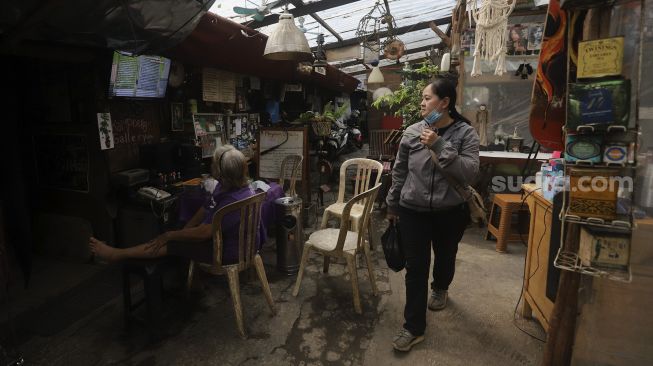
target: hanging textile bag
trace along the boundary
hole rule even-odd
[[[390,224],[384,233],[381,238],[382,245],[386,261],[389,268],[396,272],[402,271],[405,267],[405,259],[402,246],[399,228],[395,221],[391,221]]]

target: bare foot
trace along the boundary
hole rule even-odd
[[[113,262],[119,260],[118,256],[117,249],[109,246],[104,242],[97,239],[93,237],[90,237],[89,242],[89,246],[91,251],[94,255],[103,259],[109,262]]]

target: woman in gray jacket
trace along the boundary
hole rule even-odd
[[[447,79],[437,79],[422,91],[421,114],[424,120],[407,128],[401,141],[392,174],[392,184],[386,200],[388,207],[388,220],[397,220],[401,234],[406,263],[405,283],[406,287],[405,323],[393,341],[393,347],[400,351],[409,351],[412,346],[422,341],[426,325],[426,315],[431,247],[435,255],[431,298],[428,302],[428,309],[441,311],[446,305],[449,287],[454,275],[458,244],[469,221],[469,210],[465,202],[437,169],[432,159],[434,152],[440,167],[462,184],[471,184],[478,174],[479,162],[479,138],[475,130],[464,117],[457,112],[455,83]]]

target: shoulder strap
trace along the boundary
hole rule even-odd
[[[467,201],[471,194],[466,185],[463,185],[456,179],[442,168],[438,162],[438,158],[434,151],[430,150],[431,157],[436,169],[442,174],[449,184],[449,185],[453,187],[463,200]]]

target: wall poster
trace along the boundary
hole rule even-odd
[[[193,114],[193,120],[195,135],[202,149],[202,158],[212,157],[215,149],[225,144],[226,139],[224,119],[226,117],[222,114],[206,113],[200,113],[196,114]]]
[[[97,113],[98,128],[99,132],[101,150],[105,150],[114,148],[114,137],[112,124],[111,117],[110,113]]]

